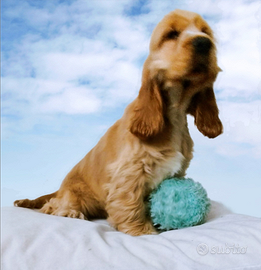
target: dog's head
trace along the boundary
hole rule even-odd
[[[142,83],[134,116],[130,129],[132,133],[143,139],[155,136],[164,129],[164,99],[162,98],[163,92],[171,91],[175,91],[176,103],[179,107],[195,117],[195,123],[199,130],[206,136],[213,138],[222,133],[222,124],[218,116],[218,110],[213,90],[213,84],[220,69],[217,64],[216,52],[216,48],[212,30],[203,18],[198,14],[191,12],[179,10],[175,10],[164,17],[162,21],[157,25],[152,34],[150,45],[150,53],[144,65]]]
[[[179,10],[175,10],[164,17],[154,30],[151,38],[150,49],[150,55],[148,59],[148,67],[154,74],[161,70],[165,71],[165,79],[173,80],[177,79],[188,80],[215,80],[219,69],[217,65],[216,50],[212,31],[208,24],[203,20],[201,16],[195,13]]]

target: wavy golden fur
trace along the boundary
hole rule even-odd
[[[34,200],[19,200],[15,202],[16,206],[32,208],[39,208],[41,212],[54,215],[86,219],[97,218],[106,218],[118,230],[133,235],[150,234],[156,232],[147,214],[146,203],[146,196],[165,178],[174,176],[183,177],[192,157],[193,145],[187,126],[187,113],[193,115],[195,119],[195,124],[203,135],[213,138],[222,133],[222,124],[218,116],[218,110],[213,90],[213,84],[220,70],[217,64],[215,43],[212,31],[207,23],[198,14],[180,10],[175,10],[164,17],[152,33],[149,55],[144,65],[142,77],[142,83],[138,97],[127,107],[122,118],[111,127],[92,150],[69,172],[58,191],[52,194],[43,196]]]

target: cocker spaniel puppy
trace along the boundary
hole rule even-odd
[[[164,17],[152,33],[149,55],[144,65],[142,77],[142,82],[138,97],[127,107],[122,118],[111,127],[92,150],[69,172],[58,191],[52,194],[43,196],[34,200],[19,200],[15,202],[16,206],[40,209],[43,213],[61,216],[85,219],[100,218],[106,218],[119,231],[133,235],[152,234],[155,230],[148,216],[146,206],[146,197],[160,182],[168,177],[183,177],[193,155],[193,142],[189,134],[187,123],[187,113],[194,116],[196,126],[203,135],[213,138],[222,133],[222,124],[218,116],[218,110],[213,90],[213,84],[220,70],[217,64],[216,48],[212,31],[207,23],[198,14],[180,10],[175,10]]]

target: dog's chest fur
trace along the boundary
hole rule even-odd
[[[111,177],[111,182],[117,181],[118,178],[125,178],[128,182],[128,178],[140,180],[142,178],[146,182],[146,186],[150,189],[154,189],[157,185],[165,179],[178,174],[183,168],[183,163],[185,162],[186,158],[183,153],[183,145],[185,141],[183,136],[188,137],[189,135],[187,127],[186,117],[181,117],[175,108],[171,108],[170,112],[175,119],[169,119],[173,122],[171,124],[173,127],[171,131],[171,142],[155,147],[155,145],[146,144],[142,142],[137,138],[134,139],[131,144],[126,144],[117,158],[117,160],[110,164],[108,167]]]
[[[115,161],[108,166],[108,170],[110,174],[111,184],[118,181],[120,177],[122,180],[122,184],[129,179],[134,179],[135,182],[144,182],[149,189],[153,189],[162,181],[167,178],[175,176],[181,176],[185,175],[185,171],[189,162],[192,157],[192,151],[193,143],[190,137],[187,125],[187,120],[185,108],[180,102],[182,90],[181,84],[173,85],[166,90],[163,90],[164,102],[168,104],[165,110],[165,128],[160,135],[160,137],[155,140],[145,142],[132,135],[132,139],[125,142],[128,142],[121,150]]]

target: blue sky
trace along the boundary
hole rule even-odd
[[[224,128],[224,134],[213,140],[204,137],[194,126],[192,117],[188,117],[190,132],[195,144],[194,158],[188,171],[188,176],[202,183],[207,190],[210,198],[222,203],[237,213],[261,216],[261,94],[260,90],[261,66],[261,8],[260,1],[245,1],[239,0],[235,2],[223,0],[215,1],[178,1],[88,0],[84,1],[10,0],[2,0],[1,4],[2,32],[1,116],[2,120],[2,145],[1,149],[2,161],[1,179],[2,185],[2,206],[9,206],[16,198],[32,198],[57,190],[66,174],[97,142],[106,131],[123,113],[124,108],[136,97],[139,90],[143,62],[147,58],[149,41],[152,30],[165,14],[177,8],[198,12],[206,19],[215,32],[217,41],[219,65],[222,69],[215,84],[216,95]]]

